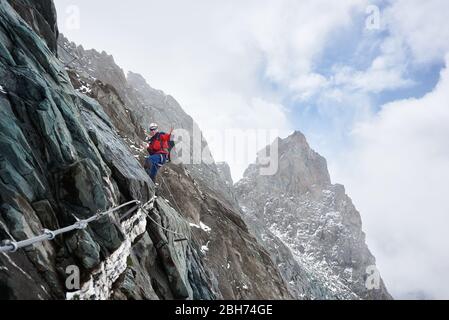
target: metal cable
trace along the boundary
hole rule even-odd
[[[175,231],[173,231],[171,230],[166,228],[156,221],[147,213],[146,212],[147,217],[154,223],[162,229],[168,232],[178,236],[184,237],[186,236],[182,234]]]
[[[161,228],[161,229],[170,233],[184,238],[176,239],[175,238],[174,242],[188,241],[192,241],[185,235],[180,233],[169,229],[165,227],[156,221],[149,215],[147,211],[145,211],[146,216],[155,224]],[[178,218],[186,222],[180,215],[180,213],[178,213]],[[154,200],[156,197],[153,199]],[[187,223],[189,224],[188,221]],[[143,207],[145,207],[144,205]]]
[[[113,213],[119,210],[132,204],[136,204],[140,205],[141,202],[137,200],[134,200],[111,209],[105,212],[95,214],[95,215],[87,219],[83,220],[78,220],[75,224],[59,229],[53,231],[44,229],[42,234],[32,238],[18,242],[10,240],[6,240],[1,242],[0,249],[0,253],[7,252],[15,252],[23,248],[28,247],[41,242],[46,241],[54,240],[56,236],[70,232],[76,230],[81,230],[86,229],[89,224]],[[141,206],[135,206],[132,210],[138,209]],[[125,215],[129,215],[129,211],[128,213]]]
[[[137,200],[128,202],[104,212],[98,213],[87,219],[79,220],[75,217],[78,221],[72,225],[59,229],[51,231],[51,230],[44,229],[42,234],[32,238],[17,242],[11,240],[7,240],[0,242],[0,253],[11,252],[16,252],[20,249],[28,247],[41,242],[54,240],[58,236],[73,231],[86,229],[89,224],[132,204],[138,204],[126,212],[120,219],[123,221],[139,208],[143,209],[146,205],[141,205],[141,202]],[[185,235],[169,229],[165,227],[156,221],[145,211],[144,212],[149,219],[163,230],[172,234],[179,236],[184,238],[175,240],[175,242],[184,241],[192,241]],[[190,225],[190,222],[185,219],[181,216],[181,211],[173,195],[164,178],[162,177],[163,182],[170,194],[178,210],[178,218]],[[154,197],[148,204],[154,202]]]
[[[170,189],[163,176],[161,174],[161,176],[163,183],[170,194],[171,198],[173,201],[177,209],[179,214],[181,215],[181,211],[180,208],[177,203]],[[183,220],[189,224],[191,223],[181,217],[182,221]]]
[[[141,206],[139,205],[136,206],[127,211],[124,215],[120,216],[120,221],[125,221],[129,216],[133,214],[136,210],[137,209],[141,208]]]

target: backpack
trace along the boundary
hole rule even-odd
[[[171,162],[171,153],[172,149],[175,147],[175,143],[174,141],[170,139],[168,142],[162,141],[161,136],[162,135],[166,135],[166,133],[162,132],[160,132],[150,140],[150,143],[152,143],[154,139],[155,140],[159,143],[160,149],[161,149],[167,152],[167,162]]]

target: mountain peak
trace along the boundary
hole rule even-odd
[[[392,298],[382,282],[380,290],[374,291],[367,290],[365,284],[367,267],[375,264],[375,259],[366,245],[360,215],[346,194],[343,186],[331,184],[326,160],[309,146],[305,137],[300,131],[296,131],[288,137],[276,140],[272,147],[279,143],[278,171],[269,177],[260,173],[261,164],[257,163],[250,166],[245,173],[245,177],[235,185],[237,197],[245,219],[256,235],[266,246],[275,261],[287,261],[280,269],[292,292],[317,299],[388,299]],[[300,280],[311,276],[313,281]]]
[[[258,159],[256,164],[250,167],[245,173],[245,177],[252,179],[260,179],[269,181],[281,191],[283,192],[295,194],[307,192],[311,192],[316,189],[324,188],[332,183],[331,182],[326,159],[313,150],[309,145],[306,138],[301,131],[296,131],[285,139],[278,138],[271,146],[271,148],[278,147],[278,170],[274,175],[258,177],[259,169],[262,165]],[[272,154],[269,149],[268,145],[265,154]]]
[[[310,148],[310,147],[305,136],[302,132],[298,131],[294,131],[291,135],[284,139],[280,139],[280,143],[283,145],[287,145],[292,146],[290,145],[300,146],[306,148]]]
[[[291,137],[301,137],[305,139],[305,135],[300,131],[299,130],[295,130],[290,136]]]

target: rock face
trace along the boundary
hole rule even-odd
[[[97,101],[75,90],[62,64],[44,42],[42,38],[30,28],[27,22],[34,26],[39,24],[40,16],[45,16],[39,1],[33,1],[35,20],[25,22],[6,1],[0,1],[0,8],[0,142],[0,238],[20,241],[39,234],[45,228],[52,230],[72,224],[79,218],[87,218],[98,212],[132,199],[148,202],[154,197],[154,186],[111,120]],[[158,264],[159,256],[150,236],[154,226],[142,227],[142,222],[127,228],[116,216],[104,218],[83,231],[69,233],[49,242],[12,253],[0,253],[0,299],[65,299],[67,291],[64,285],[67,265],[80,267],[82,279],[86,281],[99,271],[105,281],[89,298],[170,298],[177,294],[177,288],[171,284],[176,275],[165,271]],[[191,261],[197,258],[180,246],[175,252],[189,257],[188,263],[202,265],[202,261]],[[146,210],[148,214],[169,215],[165,210],[153,208]],[[212,298],[205,290],[196,290],[198,298]],[[188,280],[189,268],[183,268],[177,274]],[[195,285],[188,282],[186,286],[193,295]],[[199,274],[195,281],[207,283]],[[155,288],[156,284],[167,289],[163,291]],[[123,264],[123,260],[130,260],[129,265]]]
[[[15,10],[28,24],[38,34],[44,39],[48,47],[53,53],[57,54],[57,48],[58,30],[55,5],[52,0],[7,0]]]
[[[367,288],[366,283],[370,274],[369,267],[375,267],[375,259],[366,245],[360,216],[341,185],[332,185],[325,160],[310,148],[303,134],[296,132],[290,137],[277,141],[279,148],[279,170],[274,176],[260,176],[260,166],[256,164],[250,166],[245,173],[244,178],[236,184],[236,191],[244,214],[244,218],[258,237],[265,245],[278,265],[292,292],[300,298],[313,299],[392,299],[379,277],[379,288],[371,290]]]
[[[146,205],[124,217],[125,209],[91,224],[88,228],[60,236],[54,240],[11,253],[0,253],[0,299],[219,299],[223,298],[286,299],[291,298],[285,283],[266,251],[248,231],[244,222],[233,209],[233,198],[218,187],[225,185],[214,163],[183,166],[171,163],[160,176],[162,188],[156,195],[154,185],[141,167],[143,128],[155,116],[162,125],[175,124],[192,130],[195,125],[173,98],[151,88],[137,75],[131,74],[126,78],[110,56],[91,51],[82,56],[86,63],[74,68],[67,68],[56,56],[50,40],[59,38],[55,27],[52,34],[44,33],[43,21],[50,26],[56,19],[50,1],[29,1],[27,14],[2,0],[0,7],[0,239],[19,241],[41,234],[43,228],[53,230],[64,227],[130,200],[139,200]],[[81,288],[68,290],[66,286],[67,270],[75,266],[81,270]]]
[[[159,191],[180,211],[184,213],[192,226],[192,237],[200,244],[202,260],[209,277],[217,286],[221,297],[228,300],[243,299],[292,299],[293,297],[289,292],[286,285],[268,253],[249,232],[245,223],[238,212],[236,212],[216,195],[200,183],[197,183],[187,169],[179,166],[168,165],[161,175],[162,190]]]

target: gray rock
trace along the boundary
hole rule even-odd
[[[33,29],[37,33],[44,39],[50,49],[55,53],[57,53],[57,41],[59,32],[58,29],[56,15],[56,10],[52,0],[7,0],[17,12]]]
[[[204,266],[203,279],[209,279],[205,282],[196,280],[196,276],[200,268],[191,263],[192,269],[190,276],[192,286],[196,295],[205,296],[201,293],[207,282],[209,290],[219,299],[292,299],[284,281],[269,255],[253,236],[249,232],[245,223],[234,209],[211,193],[202,193],[202,184],[196,184],[194,179],[185,173],[185,169],[171,164],[165,168],[161,174],[163,178],[161,194],[168,199],[170,205],[176,208],[191,225],[191,232],[193,241],[191,255],[200,257]],[[192,262],[198,262],[197,258]]]
[[[44,200],[33,203],[32,206],[36,213],[43,227],[50,230],[55,230],[59,228],[57,217],[55,212],[53,208],[48,200]]]
[[[43,228],[55,229],[75,222],[75,217],[86,218],[113,205],[135,198],[146,202],[152,197],[152,185],[145,173],[117,133],[113,123],[98,102],[79,93],[72,87],[70,79],[63,66],[43,40],[34,30],[43,30],[40,24],[42,16],[50,23],[57,18],[44,3],[54,6],[51,1],[32,1],[24,22],[7,2],[3,0],[0,4],[0,49],[2,53],[0,64],[1,105],[0,112],[0,196],[2,205],[0,209],[0,234],[3,239],[23,240],[40,234]],[[2,269],[1,287],[10,299],[30,298],[35,299],[64,298],[64,279],[56,275],[56,268],[64,276],[63,266],[74,263],[71,253],[86,270],[92,268],[105,259],[122,244],[124,238],[113,219],[107,218],[91,225],[88,231],[76,232],[66,238],[60,237],[52,242],[45,242],[17,253],[0,257],[6,267]],[[116,152],[112,148],[122,149],[119,159],[107,154]],[[93,141],[89,132],[96,132],[97,142]],[[70,252],[63,250],[67,246]]]
[[[100,247],[92,238],[88,232],[82,230],[74,233],[66,239],[66,243],[69,249],[70,254],[73,254],[80,262],[83,267],[88,270],[92,269],[100,264]]]
[[[392,299],[382,281],[380,290],[369,290],[365,285],[368,266],[375,266],[375,260],[365,242],[361,218],[342,186],[331,184],[330,178],[325,159],[310,148],[303,134],[297,132],[283,140],[278,138],[279,154],[279,170],[274,176],[264,176],[259,173],[260,165],[256,164],[250,166],[245,173],[244,178],[235,185],[243,213],[243,217],[266,246],[279,265],[284,277],[298,298],[313,299]]]

